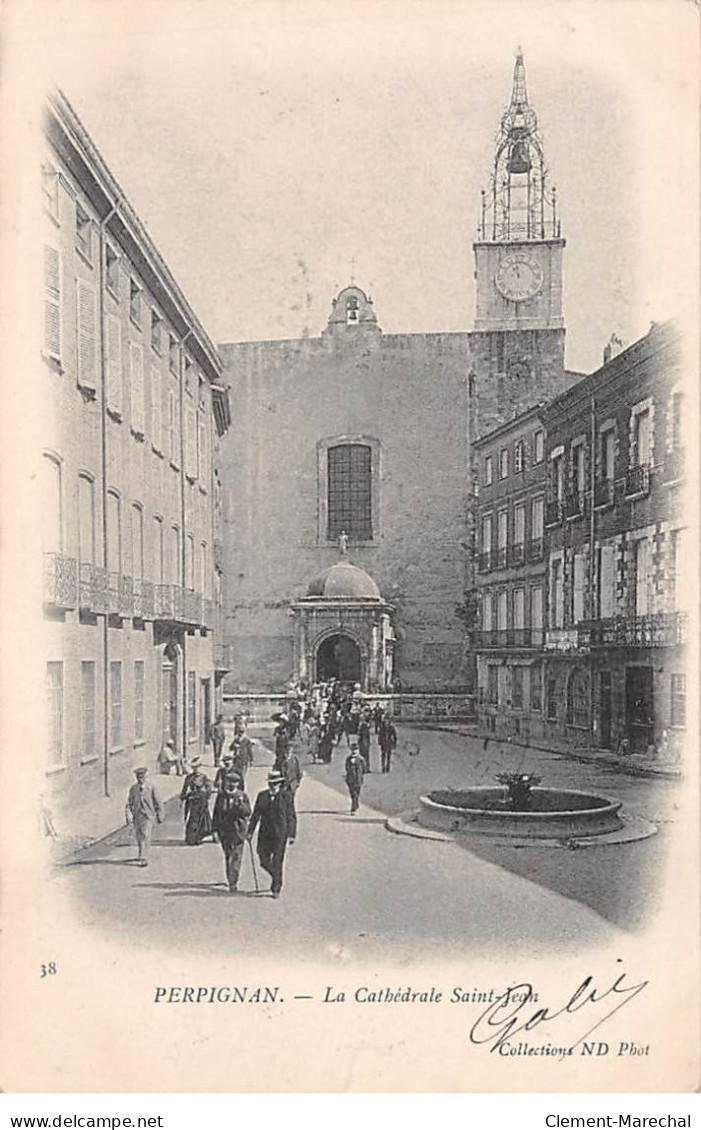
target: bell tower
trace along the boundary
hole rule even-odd
[[[501,119],[489,189],[481,193],[481,212],[475,244],[476,312],[471,342],[479,405],[479,430],[483,433],[541,400],[549,399],[565,387],[562,297],[562,267],[564,246],[558,215],[556,189],[551,186],[536,115],[528,100],[523,54],[519,48],[515,62],[511,100]]]

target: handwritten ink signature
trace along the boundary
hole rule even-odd
[[[553,1010],[549,1007],[539,1007],[527,1018],[529,1001],[535,1000],[532,984],[524,983],[512,986],[485,1009],[474,1023],[469,1034],[470,1041],[475,1044],[491,1044],[490,1051],[495,1051],[518,1033],[531,1030],[566,1014],[570,1015],[608,999],[614,1005],[569,1046],[573,1049],[585,1040],[602,1024],[633,999],[650,983],[646,980],[636,984],[627,984],[627,974],[623,971],[610,986],[602,990],[594,986],[594,976],[587,976],[562,1006]]]

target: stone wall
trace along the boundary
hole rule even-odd
[[[293,627],[288,604],[305,595],[309,581],[338,559],[337,545],[326,540],[318,447],[325,440],[379,441],[379,479],[374,539],[349,546],[348,560],[369,572],[393,608],[398,639],[395,669],[406,689],[439,690],[468,682],[469,668],[463,629],[454,612],[464,595],[467,529],[469,400],[468,396],[469,340],[468,334],[385,335],[356,327],[351,331],[309,340],[222,345],[231,390],[233,425],[221,448],[224,526],[224,606],[228,665],[227,690],[273,690],[285,685],[293,672]]]

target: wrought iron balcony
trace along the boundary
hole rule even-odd
[[[68,610],[76,608],[78,596],[78,572],[76,560],[61,553],[49,552],[44,554],[44,574],[43,601],[45,605]]]
[[[171,584],[156,584],[154,593],[155,599],[154,618],[158,620],[166,620],[171,621],[175,620],[175,591],[177,587]]]
[[[594,495],[594,502],[595,508],[604,508],[613,505],[615,500],[615,481],[612,479],[600,479],[595,482]]]
[[[110,580],[109,573],[104,568],[88,563],[81,563],[80,569],[79,604],[81,610],[95,614],[107,614],[110,610]]]
[[[528,544],[527,555],[528,561],[532,563],[543,560],[544,552],[544,546],[543,537],[539,538],[531,539]]]
[[[585,511],[585,497],[583,492],[575,491],[567,494],[565,498],[564,510],[567,519],[574,519],[582,516]]]
[[[563,515],[563,504],[561,499],[554,499],[546,501],[545,512],[545,522],[546,526],[554,526],[561,522]]]
[[[583,621],[578,627],[581,647],[649,647],[682,646],[687,643],[688,614],[684,612],[659,613],[642,616],[609,618],[598,620]]]
[[[142,579],[134,579],[133,607],[133,617],[145,620],[153,620],[155,608],[155,596],[153,583]]]
[[[478,572],[489,572],[492,568],[492,552],[489,550],[479,554],[478,567]]]
[[[509,648],[542,648],[544,641],[544,629],[531,627],[480,630],[473,633],[473,642],[475,647],[487,649],[492,648],[498,649]]]
[[[642,497],[649,493],[650,485],[650,468],[646,465],[636,465],[628,469],[626,473],[625,492],[627,499]]]
[[[109,612],[122,617],[128,617],[133,615],[133,578],[112,571],[109,575]]]
[[[512,545],[509,549],[509,564],[512,566],[517,566],[523,564],[525,556],[524,551],[524,544],[521,542]]]

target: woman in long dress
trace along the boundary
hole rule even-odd
[[[209,798],[212,792],[212,785],[209,779],[200,768],[200,758],[194,758],[191,763],[192,770],[186,777],[179,797],[184,806],[185,832],[185,844],[192,846],[200,844],[206,839],[212,835],[212,826],[209,808]]]

